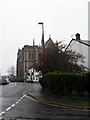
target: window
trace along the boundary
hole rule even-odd
[[[34,55],[32,53],[32,59],[34,59]]]
[[[31,58],[31,54],[29,52],[29,61]]]

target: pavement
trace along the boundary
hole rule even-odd
[[[43,91],[42,87],[41,86],[39,83],[40,82],[35,82],[37,83],[30,83],[34,85],[34,86],[30,91],[26,91],[25,93],[26,97],[28,97],[34,101],[38,102],[39,103],[44,104],[55,107],[65,108],[78,109],[88,112],[90,112],[90,109],[87,108],[85,102],[81,101],[80,102],[76,100],[64,99],[57,97],[51,95]]]

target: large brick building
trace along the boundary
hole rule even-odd
[[[30,69],[33,64],[38,63],[40,58],[39,57],[41,52],[41,48],[37,46],[33,46],[25,45],[22,49],[18,49],[17,60],[17,77],[26,79],[27,73],[29,69]]]
[[[27,75],[28,71],[34,64],[38,64],[38,63],[40,59],[40,57],[42,53],[42,48],[43,50],[42,46],[38,46],[33,44],[33,46],[25,45],[24,46],[22,49],[18,49],[17,58],[17,77],[20,78],[24,78],[26,80],[27,79]],[[50,36],[49,37],[49,38],[45,44],[44,46],[46,50],[47,46],[48,47],[55,45],[54,44]]]

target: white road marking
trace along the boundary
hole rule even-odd
[[[16,104],[12,104],[12,107],[16,106],[14,105]]]
[[[4,114],[6,112],[4,111],[0,113],[0,115]]]
[[[20,102],[21,100],[22,99],[17,100]]]
[[[0,117],[1,116],[11,109],[11,108],[15,107],[15,105],[19,103],[25,96],[24,94],[17,102],[14,103],[16,104],[13,104],[4,111],[0,113]]]
[[[20,98],[23,99],[23,96]]]
[[[16,104],[20,103],[18,102],[14,103]]]
[[[12,108],[10,107],[9,107],[5,110],[8,111]]]

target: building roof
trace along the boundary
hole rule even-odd
[[[90,41],[88,40],[80,40],[72,39],[67,46],[65,50],[66,51],[72,43],[74,41],[79,42],[79,43],[84,45],[88,47],[90,47]]]
[[[83,43],[90,47],[90,41],[88,40],[80,40],[83,45]]]
[[[45,44],[45,48],[53,47],[55,45],[50,36],[49,37],[49,38]]]
[[[33,68],[37,70],[38,68],[38,63],[34,63],[30,68],[30,69]]]

